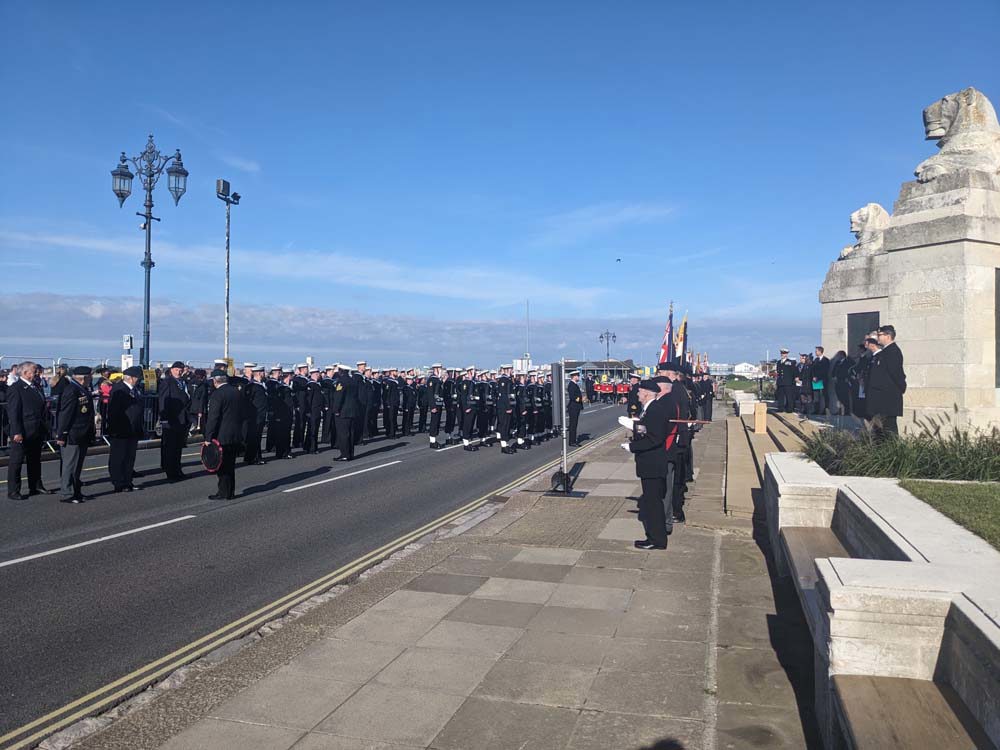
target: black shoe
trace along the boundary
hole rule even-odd
[[[25,494],[17,493],[19,494],[8,494],[8,499],[14,501],[19,501],[28,500],[29,496]]]
[[[262,465],[266,465],[266,460],[261,459],[253,463],[253,465],[262,466]]]
[[[221,495],[217,494],[213,494],[208,496],[209,501],[210,500],[219,500],[223,499]]]
[[[648,540],[644,540],[640,541],[638,540],[634,542],[634,546],[639,549],[648,550],[665,550],[667,547],[667,545],[658,545]]]
[[[140,486],[131,485],[126,489],[129,491],[141,491],[145,488]]]
[[[73,497],[63,498],[59,501],[63,503],[78,504],[85,502],[84,497],[74,496]]]
[[[681,524],[685,523],[686,519],[686,515],[682,512],[678,514],[674,514],[672,518],[672,522],[676,524]]]
[[[465,445],[463,450],[473,452],[478,450],[478,446],[469,445]]]
[[[341,456],[334,459],[332,460],[339,462],[346,462],[350,460],[350,458],[345,456]]]

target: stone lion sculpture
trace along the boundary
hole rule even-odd
[[[878,203],[869,203],[850,214],[850,229],[857,239],[857,243],[846,247],[841,251],[840,259],[872,255],[882,252],[883,246],[883,232],[889,223],[890,217],[889,213]]]
[[[970,169],[996,174],[1000,169],[1000,128],[994,108],[986,96],[976,89],[970,87],[956,93],[949,94],[925,109],[923,115],[927,140],[937,140],[940,152],[918,165],[914,173],[920,183],[929,182],[945,174],[960,170]]]

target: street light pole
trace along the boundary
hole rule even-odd
[[[226,180],[220,178],[217,182],[217,197],[226,203],[225,261],[225,309],[224,332],[224,358],[229,359],[230,331],[230,214],[232,205],[238,205],[241,198],[240,194],[233,192],[230,196],[230,183]]]
[[[144,219],[141,229],[145,231],[145,253],[141,266],[144,270],[144,301],[143,344],[140,354],[140,362],[143,368],[148,368],[150,359],[150,316],[151,270],[155,265],[151,256],[151,221],[161,221],[152,215],[153,203],[152,194],[158,180],[165,171],[168,176],[168,189],[174,198],[176,206],[186,190],[186,182],[189,172],[184,168],[180,151],[176,150],[174,155],[164,157],[156,147],[151,133],[144,149],[138,156],[129,158],[122,151],[117,167],[111,172],[113,180],[112,188],[121,207],[130,194],[132,181],[135,175],[129,170],[129,163],[136,170],[145,191],[144,211],[135,213]]]
[[[606,329],[599,337],[599,341],[606,344],[606,363],[605,367],[606,373],[610,367],[610,346],[612,342],[616,341],[616,334]]]

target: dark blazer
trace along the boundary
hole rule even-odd
[[[335,417],[346,419],[362,416],[363,408],[356,391],[356,380],[347,374],[335,376],[334,381],[332,407]]]
[[[906,379],[903,367],[903,354],[894,341],[872,357],[867,376],[868,380],[865,391],[868,415],[903,416],[903,395],[906,390]]]
[[[677,426],[668,420],[680,418],[677,402],[668,395],[659,398],[651,402],[638,422],[636,433],[637,437],[629,443],[629,451],[635,455],[636,475],[640,478],[667,478],[670,461],[670,451],[676,441]],[[646,428],[643,435],[638,425]]]
[[[323,388],[320,382],[310,380],[307,386],[307,412],[312,419],[319,419],[321,416],[326,405],[323,392]]]
[[[269,402],[269,395],[267,386],[263,383],[255,381],[248,384],[244,392],[244,396],[247,408],[247,420],[262,428],[266,423],[267,419]]]
[[[777,364],[777,371],[778,375],[776,384],[778,387],[795,385],[795,381],[798,376],[798,367],[795,361],[790,359],[786,360],[780,360]]]
[[[215,389],[209,400],[208,414],[204,436],[205,441],[217,440],[223,446],[240,444],[242,440],[242,414],[241,410],[242,398],[240,391],[234,386],[227,383]]]
[[[108,411],[108,424],[106,432],[111,438],[138,439],[144,437],[143,420],[143,400],[136,388],[130,390],[124,381],[118,381],[113,386],[110,395]]]
[[[8,388],[6,408],[9,420],[9,436],[22,435],[25,440],[44,440],[48,434],[48,412],[44,395],[40,389],[20,379]]]
[[[61,390],[59,402],[59,410],[57,420],[56,438],[72,445],[90,445],[96,433],[94,410],[91,395],[88,390],[74,381],[68,380]]]
[[[172,430],[185,431],[190,428],[190,417],[189,408],[191,401],[191,397],[187,390],[187,384],[179,382],[176,378],[169,375],[160,381],[158,397],[160,420],[167,423]]]
[[[811,377],[825,383],[830,377],[830,361],[826,356],[822,356],[813,360]]]

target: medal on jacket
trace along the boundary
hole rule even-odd
[[[85,414],[88,413],[88,409],[86,405],[82,406],[81,405],[80,412],[81,414]]]

